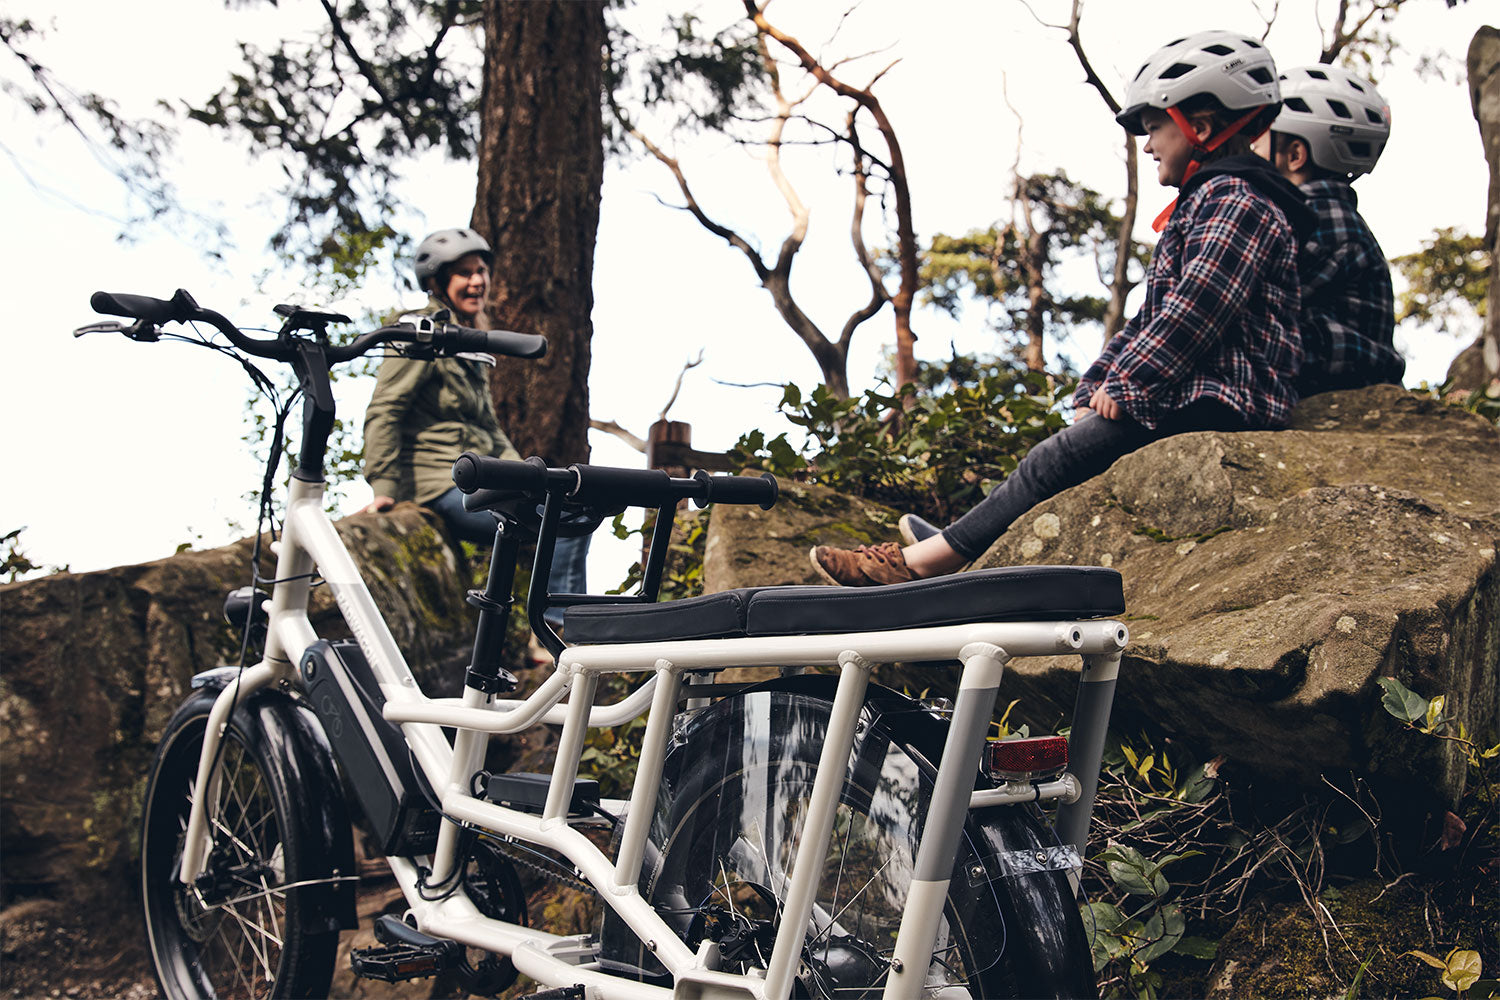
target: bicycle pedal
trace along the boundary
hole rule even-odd
[[[375,922],[375,935],[381,945],[363,949],[352,949],[350,955],[351,968],[357,977],[390,982],[397,982],[435,976],[453,967],[464,958],[464,948],[460,942],[433,938],[418,931],[392,915],[384,915]]]
[[[582,983],[573,986],[563,987],[547,990],[527,996],[522,1000],[586,1000],[586,988]]]

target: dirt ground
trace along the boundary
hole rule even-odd
[[[160,996],[146,951],[143,929],[133,910],[101,929],[102,922],[51,900],[26,900],[0,910],[0,1000],[155,1000]],[[469,995],[442,979],[392,984],[354,978],[350,970],[348,950],[375,944],[371,928],[376,917],[400,900],[400,891],[382,866],[364,863],[358,899],[360,928],[342,934],[331,995],[345,1000],[447,1000]],[[592,925],[592,910],[585,895],[524,876],[532,920],[543,919],[558,933],[581,933]],[[525,979],[502,995],[507,998],[524,997],[542,988]]]

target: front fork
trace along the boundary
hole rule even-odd
[[[305,622],[314,563],[310,554],[297,542],[295,520],[288,518],[277,551],[277,563],[271,600],[268,606],[269,621],[264,656],[260,664],[245,668],[220,692],[212,708],[205,728],[178,878],[189,886],[203,873],[212,845],[211,830],[219,817],[209,814],[208,803],[218,801],[220,770],[217,766],[220,749],[233,710],[256,692],[275,683],[296,676],[279,624],[291,617]],[[321,505],[325,484],[293,478],[287,508],[307,500]]]

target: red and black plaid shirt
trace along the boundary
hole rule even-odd
[[[1182,198],[1163,233],[1148,268],[1145,303],[1085,373],[1073,400],[1083,406],[1099,385],[1135,420],[1153,429],[1164,416],[1201,399],[1215,399],[1240,413],[1251,427],[1284,426],[1297,397],[1292,386],[1302,354],[1298,327],[1299,291],[1296,236],[1282,209],[1241,175],[1226,173],[1209,177]]]

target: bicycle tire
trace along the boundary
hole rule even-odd
[[[686,722],[668,756],[639,890],[693,948],[706,936],[718,936],[728,972],[762,965],[782,894],[777,884],[790,868],[831,710],[831,686],[811,677],[793,679],[717,703]],[[873,688],[859,724],[795,994],[822,1000],[879,996],[904,901],[945,726],[896,692]],[[924,996],[961,986],[974,998],[1097,996],[1087,939],[1065,873],[1058,871],[1002,871],[1004,855],[1055,842],[1036,811],[1007,806],[969,815]],[[639,945],[620,947],[622,927],[606,920],[607,954],[614,969],[637,967],[649,979],[665,972]],[[704,910],[716,904],[732,916],[716,916],[712,935]]]
[[[147,780],[142,821],[141,874],[149,953],[164,997],[175,1000],[327,997],[337,950],[343,890],[326,880],[353,856],[331,844],[326,820],[343,812],[326,808],[331,761],[312,760],[297,730],[299,708],[286,696],[264,691],[235,709],[225,730],[217,798],[222,805],[207,877],[216,905],[204,906],[204,897],[176,880],[206,723],[218,691],[200,689],[180,706],[164,731]],[[341,837],[346,845],[350,830],[345,819]]]

